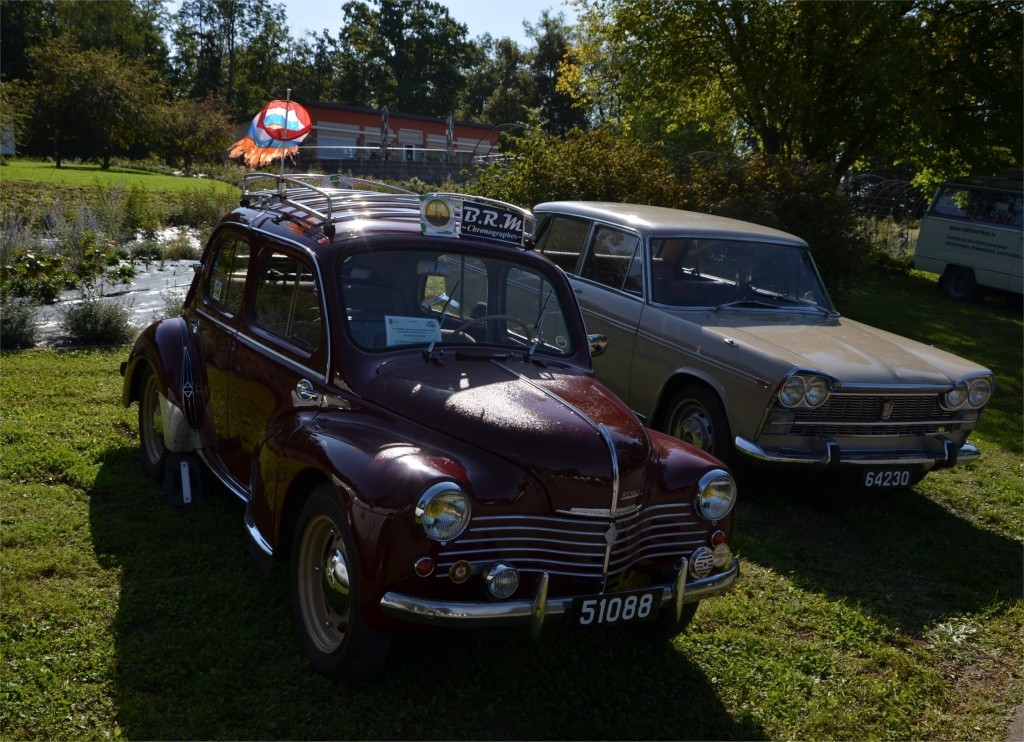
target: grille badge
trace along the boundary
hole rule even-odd
[[[893,411],[894,403],[892,400],[887,400],[882,404],[881,416],[881,420],[888,420],[891,416]]]

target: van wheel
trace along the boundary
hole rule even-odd
[[[940,286],[948,298],[958,301],[978,301],[982,298],[983,292],[977,283],[973,270],[959,266],[948,266],[940,281]]]
[[[291,569],[291,598],[294,617],[304,650],[314,670],[332,679],[347,683],[355,683],[371,679],[382,670],[389,645],[389,637],[370,628],[363,618],[359,600],[356,556],[344,511],[333,488],[328,484],[315,489],[302,509],[294,534]]]

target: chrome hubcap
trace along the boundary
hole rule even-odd
[[[350,579],[344,542],[332,519],[325,515],[317,515],[307,524],[298,554],[301,579],[298,588],[303,618],[309,635],[319,651],[328,654],[337,650],[345,639],[351,605]]]
[[[708,452],[713,452],[713,429],[709,415],[703,407],[695,403],[686,403],[680,407],[675,418],[675,422],[671,430],[672,435],[698,448]]]

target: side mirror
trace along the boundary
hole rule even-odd
[[[598,356],[604,353],[607,347],[608,341],[607,335],[599,334],[589,334],[588,339],[589,347],[591,356],[594,357]]]

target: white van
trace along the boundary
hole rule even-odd
[[[993,177],[958,178],[941,184],[924,218],[916,245],[915,268],[940,275],[940,286],[949,298],[959,300],[979,300],[987,289],[996,289],[1020,294],[1024,292],[1024,279],[1022,275],[1022,247],[1024,215],[1024,170],[1012,170]]]

